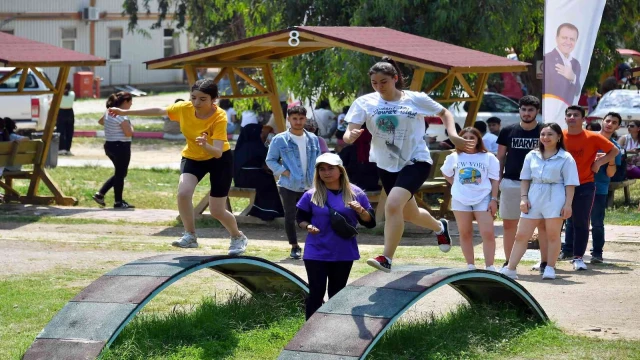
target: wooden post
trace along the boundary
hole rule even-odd
[[[484,88],[488,79],[488,73],[479,73],[476,82],[475,87],[476,101],[470,101],[470,105],[467,114],[464,127],[471,127],[474,125],[476,118],[484,93]]]
[[[26,202],[36,202],[38,186],[41,179],[42,178],[47,186],[53,194],[57,204],[62,205],[74,205],[78,201],[74,198],[65,196],[55,182],[53,182],[44,168],[48,154],[50,150],[51,141],[57,118],[60,104],[70,70],[70,66],[62,66],[59,71],[54,92],[45,127],[42,137],[44,147],[38,164],[35,164],[28,191],[27,197],[25,198]],[[57,149],[52,150],[57,152]]]
[[[277,131],[278,133],[283,131],[286,129],[285,122],[285,118],[280,105],[279,96],[276,83],[271,66],[270,64],[265,64],[262,68],[264,74],[266,86],[269,91],[269,99],[272,107],[272,111],[276,122]]]
[[[420,91],[424,79],[425,73],[425,69],[421,68],[418,68],[414,70],[412,81],[410,85],[410,90],[413,91]]]
[[[241,95],[235,75],[233,67],[228,67],[226,72],[232,89],[233,95],[237,96]]]
[[[195,67],[191,65],[184,65],[184,70],[186,74],[189,85],[189,86],[193,86],[197,80],[197,73]]]

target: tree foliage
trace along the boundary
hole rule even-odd
[[[153,4],[157,5],[160,16],[154,27],[160,26],[168,14],[174,14],[176,28],[183,29],[193,36],[199,46],[222,43],[298,25],[327,26],[383,26],[437,40],[503,56],[507,49],[513,49],[521,60],[533,63],[542,57],[542,46],[544,15],[544,0],[335,0],[124,0],[123,9],[130,19],[129,30],[137,29],[138,2],[144,11],[150,12]],[[375,60],[371,56],[341,49],[330,49],[286,59],[275,70],[279,83],[303,98],[316,98],[320,96],[331,96],[338,99],[349,97],[368,87],[367,70]],[[620,59],[615,49],[623,45],[629,48],[640,49],[640,2],[636,0],[608,0],[605,9],[586,84],[594,84],[603,72],[610,71]],[[539,90],[535,77],[535,68],[523,76],[530,89]]]

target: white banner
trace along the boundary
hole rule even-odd
[[[593,50],[606,0],[545,0],[544,37],[544,68],[543,91],[543,118],[545,122],[555,122],[566,128],[564,112],[569,105],[577,105],[581,90],[587,75]]]

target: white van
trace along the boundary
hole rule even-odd
[[[49,109],[49,105],[53,95],[52,94],[36,95],[22,94],[24,95],[6,96],[4,95],[0,96],[0,117],[8,117],[15,121],[19,131],[40,131],[44,129]],[[30,91],[49,91],[44,82],[37,77],[30,69],[24,85],[25,92]],[[17,91],[18,86],[22,72],[22,70],[12,76],[0,85],[0,92],[4,93]],[[14,68],[8,67],[0,67],[0,78],[14,70]],[[39,67],[38,70],[51,82],[47,75]]]

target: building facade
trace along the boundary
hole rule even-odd
[[[186,52],[188,47],[186,34],[173,28],[170,14],[163,23],[163,28],[151,29],[151,25],[157,21],[158,13],[146,14],[139,0],[138,27],[147,34],[138,31],[128,32],[129,17],[122,15],[122,0],[1,0],[0,5],[0,30],[14,35],[98,56],[107,60],[107,65],[93,69],[104,85],[137,85],[167,83],[178,83],[183,81],[183,70],[147,70],[143,62]],[[44,68],[51,80],[57,78],[58,68]],[[68,81],[73,82],[73,71],[92,70],[76,68],[72,70]],[[151,1],[151,10],[157,10],[157,2]]]

